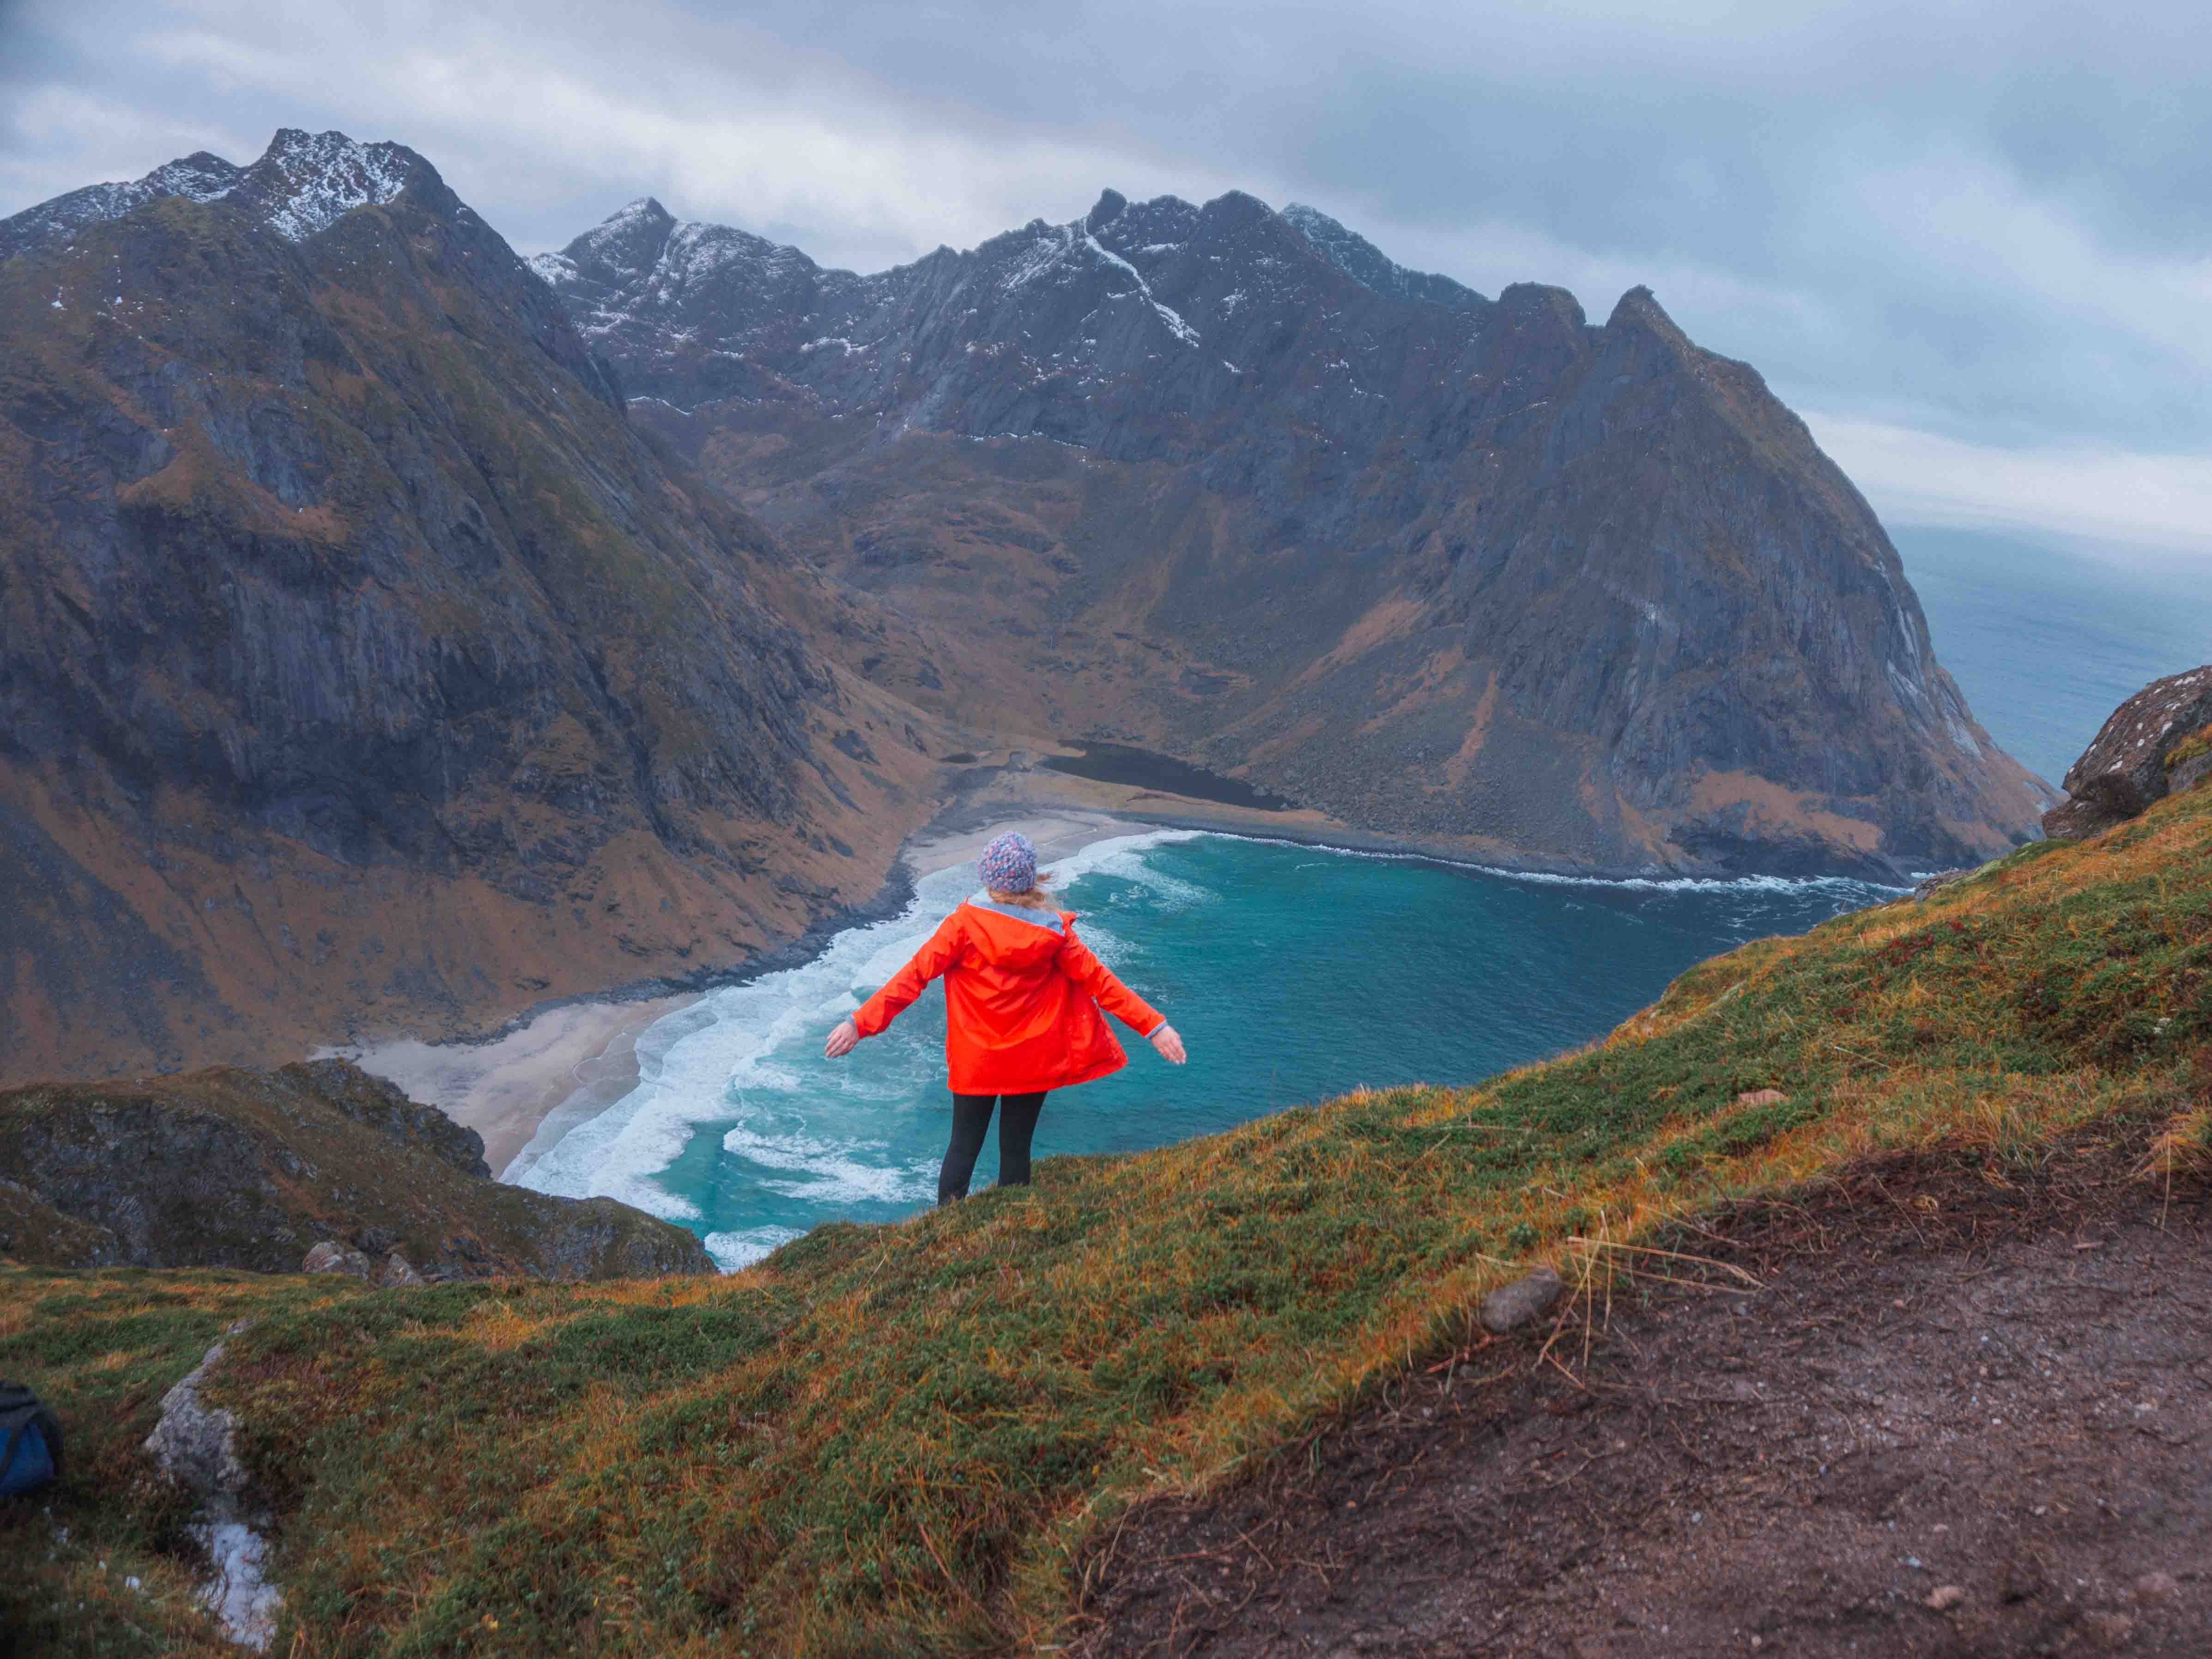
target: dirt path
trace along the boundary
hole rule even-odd
[[[1886,1165],[1803,1206],[1765,1206],[1724,1217],[1695,1248],[1756,1273],[1760,1288],[1731,1291],[1660,1285],[1630,1308],[1619,1290],[1601,1331],[1572,1316],[1540,1364],[1540,1339],[1492,1341],[1419,1378],[1260,1480],[1206,1503],[1146,1505],[1092,1561],[1084,1659],[1171,1655],[1820,1656],[2212,1655],[2212,1227],[2202,1193],[2168,1195],[2124,1180],[2124,1152],[2078,1150],[2002,1187],[1976,1168]]]

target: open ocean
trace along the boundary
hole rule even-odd
[[[1048,1098],[1037,1134],[1037,1155],[1130,1152],[1215,1130],[1360,1085],[1467,1081],[1577,1045],[1612,1028],[1692,963],[1753,937],[1799,931],[1889,890],[1841,879],[1615,883],[1509,876],[1413,860],[1212,835],[1164,831],[1097,844],[1060,865],[1060,888],[1081,933],[1116,973],[1169,1016],[1189,1044],[1190,1064],[1172,1068],[1124,1030],[1131,1064],[1117,1075]],[[609,1109],[575,1126],[551,1123],[506,1176],[550,1194],[610,1194],[696,1229],[725,1267],[749,1262],[823,1219],[895,1220],[931,1202],[950,1118],[942,1072],[943,1001],[935,988],[886,1032],[836,1063],[819,1053],[827,1031],[888,976],[975,884],[972,867],[926,877],[904,915],[839,935],[809,964],[714,992],[641,1034],[640,1086]],[[2212,599],[2179,574],[2141,575],[2001,537],[1910,531],[1897,538],[1944,661],[1998,743],[2054,784],[2114,705],[2152,678],[2212,659]],[[977,1191],[996,1176],[995,1134],[976,1170]]]

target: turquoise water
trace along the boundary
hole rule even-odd
[[[1165,1144],[1363,1085],[1468,1081],[1589,1040],[1650,1000],[1684,967],[1752,937],[1797,931],[1887,893],[1850,880],[1624,884],[1507,877],[1430,863],[1209,835],[1166,832],[1100,843],[1060,864],[1061,890],[1082,934],[1116,973],[1168,1015],[1188,1043],[1190,1064],[1172,1068],[1124,1030],[1131,1064],[1117,1075],[1050,1097],[1037,1134],[1037,1154],[1120,1152]],[[823,1219],[894,1220],[932,1201],[950,1119],[943,1073],[944,1000],[935,987],[886,1032],[838,1062],[820,1054],[829,1029],[890,975],[975,884],[972,866],[925,878],[906,916],[839,936],[815,963],[713,994],[649,1029],[639,1042],[641,1084],[629,1097],[508,1171],[527,1186],[570,1195],[611,1194],[696,1229],[725,1266],[744,1263]],[[977,1168],[977,1188],[996,1176],[995,1139]]]

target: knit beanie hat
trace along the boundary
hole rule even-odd
[[[1032,842],[1018,831],[1008,831],[999,836],[987,847],[980,860],[980,872],[985,886],[991,890],[1015,893],[1027,892],[1035,886],[1036,876],[1036,853]]]

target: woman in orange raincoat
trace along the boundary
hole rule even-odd
[[[831,1031],[824,1048],[831,1059],[848,1054],[864,1037],[878,1034],[940,975],[945,979],[948,1019],[945,1052],[955,1110],[952,1133],[939,1179],[939,1204],[964,1197],[995,1105],[1000,1113],[1000,1185],[1028,1184],[1031,1140],[1046,1092],[1105,1076],[1126,1064],[1126,1055],[1100,1013],[1101,1006],[1148,1039],[1164,1057],[1178,1066],[1187,1060],[1182,1040],[1164,1017],[1122,984],[1076,936],[1073,914],[1055,909],[1039,884],[1034,846],[1018,832],[1007,832],[987,847],[980,866],[988,897],[969,900],[946,918],[907,964],[859,1010]]]

